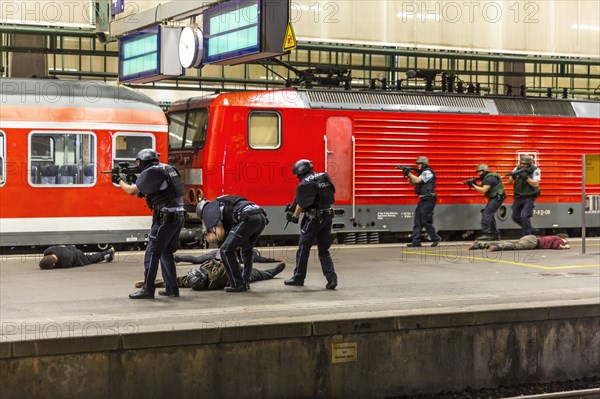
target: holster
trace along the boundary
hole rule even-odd
[[[176,224],[179,220],[180,216],[180,212],[174,212],[160,211],[159,210],[158,215],[159,221],[158,219],[159,224]]]
[[[326,215],[333,217],[334,213],[332,208],[328,208],[330,209],[323,209],[319,210],[315,209],[311,209],[304,212],[306,216],[312,219],[316,218],[320,223],[323,220]]]

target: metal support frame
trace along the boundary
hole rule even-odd
[[[518,55],[468,53],[455,51],[404,49],[356,45],[320,44],[303,42],[283,60],[297,70],[321,67],[352,69],[352,88],[367,89],[372,79],[386,78],[388,89],[393,88],[397,80],[402,79],[402,89],[422,90],[424,81],[404,79],[405,71],[424,67],[441,70],[460,76],[461,80],[480,83],[484,92],[491,94],[503,94],[504,78],[508,76],[525,76],[529,95],[545,95],[549,86],[557,97],[563,90],[558,85],[560,77],[570,79],[569,94],[578,98],[597,98],[600,75],[591,71],[600,69],[600,59],[553,57],[530,57]],[[5,61],[8,54],[22,52],[36,52],[50,55],[56,61],[50,74],[79,79],[91,78],[109,81],[117,79],[117,70],[107,70],[110,60],[118,57],[116,45],[101,43],[96,39],[97,33],[91,30],[66,29],[55,27],[0,25],[0,59]],[[151,89],[155,87],[163,90],[166,84],[177,90],[213,91],[218,88],[223,91],[231,91],[283,87],[291,72],[274,61],[263,61],[263,67],[256,64],[245,64],[243,72],[234,78],[227,77],[228,68],[208,65],[204,70],[197,70],[196,75],[162,81],[160,85],[138,85],[134,87]],[[45,35],[49,46],[42,49],[29,49],[13,46],[11,38],[13,34]],[[59,56],[66,62],[71,57],[80,57],[73,65],[87,65],[87,60],[81,62],[81,57],[103,57],[105,61],[83,70],[62,70]],[[162,12],[156,14],[158,18],[180,18],[191,11],[198,12],[198,7],[169,5],[165,4]],[[504,62],[533,64],[533,68],[520,74],[501,70]],[[256,68],[264,68],[265,78],[248,80],[249,75],[256,75]],[[206,76],[206,68],[220,68],[216,77],[213,69],[210,77]],[[551,68],[541,68],[551,64]],[[379,84],[376,90],[382,90]]]

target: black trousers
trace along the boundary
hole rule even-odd
[[[334,266],[329,250],[331,243],[332,216],[326,213],[319,217],[321,218],[304,215],[301,224],[301,233],[299,241],[299,246],[296,255],[296,264],[293,279],[299,282],[304,282],[307,272],[308,260],[310,256],[310,251],[313,243],[316,237],[317,243],[319,260],[321,265],[322,271],[327,280],[337,279],[337,274],[335,273]]]
[[[489,235],[495,237],[499,237],[500,233],[496,225],[495,214],[498,210],[502,204],[505,198],[505,195],[499,195],[489,199],[487,204],[482,214],[481,221],[481,229],[483,234]]]
[[[411,236],[413,245],[421,245],[421,232],[424,227],[432,241],[440,241],[441,237],[437,233],[433,225],[433,213],[437,200],[436,196],[431,196],[427,197],[421,197],[416,209],[415,210],[413,231]]]
[[[535,207],[534,203],[535,199],[530,196],[515,196],[512,209],[512,220],[521,227],[521,236],[523,236],[535,234],[535,229],[531,222],[531,218],[533,215],[533,211]]]
[[[77,258],[75,264],[84,266],[87,265],[101,262],[104,260],[104,256],[109,254],[112,251],[108,250],[94,253],[85,253],[80,250],[76,248],[73,248],[75,254]]]
[[[155,290],[155,281],[160,261],[161,271],[165,284],[166,291],[170,294],[179,294],[179,289],[177,283],[176,266],[173,258],[173,254],[178,248],[179,235],[184,222],[184,212],[175,212],[167,218],[161,218],[159,213],[155,211],[144,259],[144,287],[149,293],[153,294]]]
[[[266,225],[266,217],[261,213],[257,213],[240,222],[231,229],[220,249],[221,259],[222,260],[230,283],[230,287],[235,288],[239,288],[249,282],[253,264],[253,248]],[[237,249],[241,247],[242,256],[244,265],[242,273],[240,270],[240,265],[237,258]]]

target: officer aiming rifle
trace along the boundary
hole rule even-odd
[[[136,166],[132,166],[127,162],[118,162],[118,166],[114,167],[111,171],[104,171],[100,173],[103,174],[119,175],[120,176],[125,175],[125,179],[124,179],[127,183],[131,185],[136,183],[137,179],[137,174],[141,173],[140,167]]]
[[[475,188],[473,187],[477,184],[475,183],[481,179],[480,177],[475,177],[462,182],[462,184],[464,184],[470,187],[471,188]]]
[[[533,167],[529,167],[523,168],[518,167],[512,172],[505,174],[505,177],[510,177],[513,181],[516,180],[526,180],[533,175],[534,171],[538,168],[531,166]]]
[[[506,197],[501,176],[498,173],[490,171],[486,164],[479,164],[476,168],[476,172],[479,176],[462,182],[487,198],[488,202],[481,215],[481,232],[477,239],[480,240],[500,240],[500,233],[496,224],[495,215]],[[475,181],[481,181],[481,184],[476,184]]]
[[[531,220],[536,199],[540,194],[540,189],[541,173],[540,168],[533,163],[533,156],[526,154],[521,155],[519,163],[509,175],[508,184],[514,183],[514,199],[512,209],[512,220],[521,227],[521,236],[535,234],[536,229],[532,225]]]
[[[412,171],[418,172],[418,169],[410,166],[398,165],[397,164],[396,169],[401,169],[403,172],[403,176],[407,178]]]

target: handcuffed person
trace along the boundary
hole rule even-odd
[[[137,154],[136,162],[141,172],[135,184],[129,184],[122,179],[118,168],[113,169],[112,181],[129,194],[146,198],[147,205],[153,212],[151,229],[144,259],[144,284],[140,290],[129,295],[133,299],[154,299],[156,277],[159,263],[160,262],[162,275],[165,281],[165,289],[159,291],[159,295],[175,297],[179,297],[179,289],[176,279],[176,269],[173,254],[177,249],[180,231],[184,222],[184,208],[183,204],[184,184],[177,169],[170,165],[159,163],[159,154],[152,149],[143,149]]]
[[[180,288],[191,288],[194,290],[216,290],[223,289],[229,286],[229,281],[226,270],[222,261],[217,257],[213,257],[202,262],[199,267],[191,269],[186,275],[177,277],[177,283]],[[281,262],[274,268],[263,270],[252,268],[249,279],[249,283],[271,279],[280,273],[285,269],[285,263]],[[158,287],[163,286],[163,280],[157,279],[154,284]],[[143,282],[136,282],[136,287],[141,286]]]

